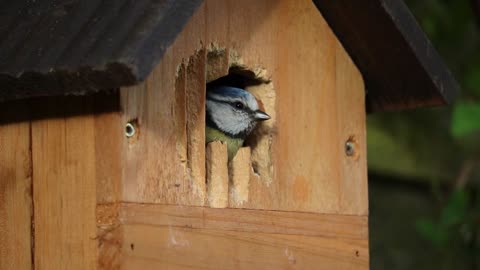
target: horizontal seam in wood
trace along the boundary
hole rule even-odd
[[[208,211],[219,211],[217,212],[226,211],[238,211],[242,210],[252,212],[272,212],[285,213],[306,214],[322,216],[339,217],[350,217],[369,218],[368,214],[361,214],[357,215],[353,214],[326,213],[311,212],[301,211],[290,211],[270,209],[241,208],[221,208],[221,209],[202,206],[190,205],[161,204],[151,203],[145,203],[123,202],[119,202],[117,203],[107,203],[97,204],[97,206],[104,206],[104,207],[117,204],[121,205],[120,211],[124,211],[128,207],[133,207],[137,206],[144,207],[168,207],[191,208],[195,208],[197,209],[202,208]]]
[[[272,232],[266,232],[259,230],[251,230],[233,229],[218,227],[203,227],[173,224],[169,225],[165,224],[151,224],[139,222],[133,222],[131,223],[120,223],[118,227],[123,226],[133,226],[138,225],[155,228],[178,228],[191,230],[202,231],[219,231],[234,232],[249,233],[269,235],[283,235],[302,236],[323,238],[334,239],[343,239],[360,240],[364,240],[368,239],[368,234],[365,238],[361,237],[355,237],[347,236],[343,237],[343,235],[337,234],[328,235],[318,234],[293,233],[286,232],[284,233]],[[340,235],[338,236],[332,236],[334,235]]]

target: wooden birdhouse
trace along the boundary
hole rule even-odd
[[[0,269],[338,269],[369,269],[366,113],[444,104],[451,100],[456,90],[456,84],[402,1],[241,0],[73,1],[18,1],[1,4],[0,22],[0,222]],[[240,87],[252,93],[272,118],[256,127],[232,161],[227,160],[226,145],[218,142],[205,145],[205,102],[207,87],[213,84]]]

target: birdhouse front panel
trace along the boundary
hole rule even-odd
[[[251,149],[252,172],[248,200],[241,206],[246,208],[340,214],[367,215],[364,91],[362,77],[313,4],[308,1],[264,1],[260,3],[207,1],[199,9],[146,81],[140,85],[121,89],[122,120],[126,123],[133,121],[138,127],[138,135],[124,138],[125,157],[123,162],[122,200],[132,202],[159,203],[204,206],[207,199],[205,181],[205,104],[207,84],[216,80],[226,84],[241,84],[261,101],[271,119],[261,122],[243,145]]]
[[[100,192],[97,220],[112,216],[119,217],[112,224],[99,222],[104,233],[100,241],[100,261],[116,261],[126,269],[169,267],[175,269],[186,267],[233,269],[273,269],[286,268],[313,269],[319,267],[334,269],[368,269],[368,212],[365,135],[365,94],[362,76],[311,1],[206,1],[195,13],[144,83],[120,89],[121,113],[108,120],[131,125],[136,132],[122,138],[118,145],[120,155],[113,158],[122,172],[107,191],[116,190],[117,194],[105,197],[108,192]],[[216,99],[222,99],[219,87],[241,88],[253,95],[270,119],[258,123],[233,156],[229,155],[232,141],[206,143],[212,132],[206,107],[212,90]],[[222,139],[225,130],[212,131]],[[111,244],[111,238],[120,240],[120,246]]]

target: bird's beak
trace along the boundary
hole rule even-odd
[[[266,113],[259,110],[257,110],[256,112],[255,110],[254,118],[258,121],[264,121],[270,119],[271,117],[267,114]]]

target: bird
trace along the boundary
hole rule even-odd
[[[220,141],[227,144],[228,160],[231,161],[243,144],[248,135],[254,130],[258,122],[267,120],[271,118],[263,109],[263,104],[251,93],[241,88],[221,85],[208,89],[206,96],[206,128],[205,126],[206,144],[215,141]]]

